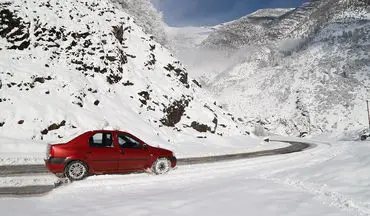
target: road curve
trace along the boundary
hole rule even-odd
[[[283,154],[288,154],[302,151],[310,147],[312,145],[308,143],[297,142],[279,141],[281,142],[285,142],[290,144],[290,146],[282,148],[269,150],[259,151],[255,152],[243,153],[232,154],[216,156],[199,157],[189,158],[182,158],[178,160],[178,166],[185,165],[201,164],[217,162],[234,160],[243,159],[254,158],[259,157],[276,155]]]
[[[309,143],[294,141],[285,141],[277,140],[280,142],[285,142],[290,144],[290,146],[282,148],[276,149],[245,153],[234,154],[215,156],[200,157],[186,158],[182,158],[178,159],[178,166],[187,165],[202,164],[218,162],[252,158],[284,154],[288,154],[302,151],[310,147],[315,146]],[[44,185],[36,186],[38,185],[19,187],[8,187],[0,188],[0,195],[37,195],[46,193],[51,191],[55,188],[62,184],[57,182],[55,185]],[[12,166],[0,166],[0,177],[5,177],[17,175],[28,175],[37,174],[48,173],[48,171],[44,165],[16,165]]]

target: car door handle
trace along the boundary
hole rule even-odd
[[[122,151],[121,152],[120,150],[120,154],[123,155],[126,153]]]
[[[91,151],[87,151],[87,154],[91,154],[92,152]]]

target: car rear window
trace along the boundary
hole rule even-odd
[[[112,138],[112,134],[110,133],[97,133],[90,137],[89,142],[89,146],[92,147],[110,147],[114,147]]]

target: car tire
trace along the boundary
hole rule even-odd
[[[73,161],[69,163],[68,164],[66,167],[64,172],[66,177],[72,181],[77,181],[81,180],[87,176],[88,172],[88,168],[86,164],[84,162],[80,161]]]
[[[158,158],[153,164],[151,169],[153,173],[157,175],[161,175],[167,173],[171,168],[171,162],[166,158]]]
[[[367,139],[367,136],[366,135],[362,135],[360,139],[363,141]]]

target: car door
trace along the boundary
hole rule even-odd
[[[117,133],[117,139],[119,151],[119,162],[118,169],[120,172],[135,171],[146,169],[148,165],[150,154],[147,148],[144,147],[144,143],[140,140],[130,134],[126,133]]]
[[[89,147],[87,153],[88,162],[89,168],[93,170],[96,173],[114,173],[118,171],[118,167],[119,153],[116,146],[114,145],[113,138],[113,134],[110,132],[96,132],[90,136],[89,141]]]

